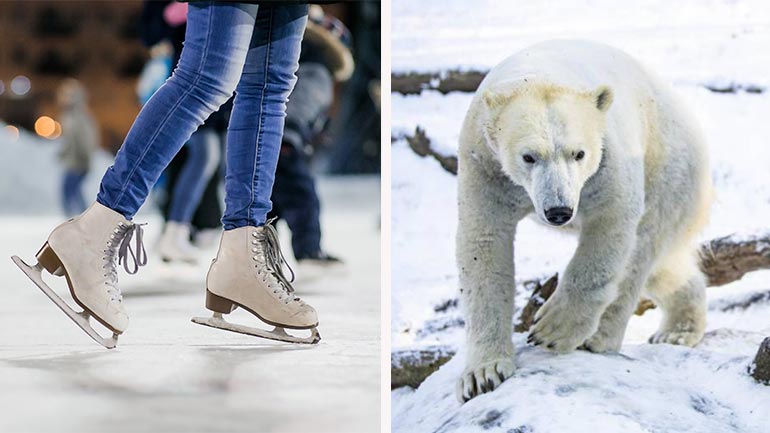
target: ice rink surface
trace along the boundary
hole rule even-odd
[[[8,257],[16,253],[32,265],[35,253],[51,229],[63,219],[56,216],[0,216],[0,294],[0,432],[375,432],[380,427],[380,289],[379,180],[371,176],[325,179],[319,185],[323,207],[324,245],[328,251],[345,259],[346,268],[330,275],[299,273],[296,292],[319,311],[321,341],[317,346],[306,346],[275,342],[191,324],[190,317],[210,314],[204,307],[205,272],[215,250],[206,250],[198,266],[162,264],[152,250],[162,225],[158,215],[140,213],[134,221],[149,221],[145,239],[151,263],[131,277],[120,271],[120,280],[131,323],[114,350],[105,350],[92,341],[29,281]],[[239,309],[227,317],[231,322],[256,325],[258,320]],[[286,255],[291,256],[286,226],[278,225]],[[60,278],[51,285],[60,293],[67,293]]]

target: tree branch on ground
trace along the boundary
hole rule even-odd
[[[448,172],[455,175],[457,174],[457,157],[453,155],[443,155],[431,147],[431,141],[426,135],[424,130],[418,126],[413,136],[405,135],[404,138],[412,150],[418,155],[422,157],[431,157],[434,159]]]
[[[717,307],[719,311],[728,312],[739,310],[745,310],[753,305],[770,302],[770,290],[752,293],[742,299],[725,301],[721,302]]]

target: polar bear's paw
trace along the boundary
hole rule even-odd
[[[666,343],[676,345],[681,345],[691,347],[695,346],[702,338],[704,334],[703,331],[687,330],[673,330],[669,331],[665,330],[660,330],[651,336],[649,340],[650,343],[655,344]]]
[[[456,390],[457,397],[462,404],[479,395],[492,391],[501,385],[501,383],[513,375],[515,368],[514,360],[511,358],[500,358],[489,361],[478,363],[475,365],[468,366],[457,383]]]
[[[560,353],[566,353],[574,350],[592,336],[598,327],[600,316],[600,310],[577,300],[573,300],[567,295],[559,293],[558,288],[556,293],[541,307],[536,316],[535,323],[531,329],[528,342],[543,346]]]
[[[654,344],[665,343],[693,347],[702,339],[705,329],[705,318],[699,315],[689,317],[685,314],[680,314],[677,321],[664,321],[659,330],[649,338],[649,342]]]
[[[611,335],[600,329],[596,333],[583,343],[583,345],[579,348],[595,353],[619,352],[622,345],[623,337],[622,333],[619,335]]]

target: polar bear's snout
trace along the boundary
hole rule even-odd
[[[549,223],[556,225],[561,225],[565,224],[571,220],[573,213],[573,209],[569,207],[563,206],[561,207],[557,207],[546,209],[544,213],[546,218]]]
[[[546,159],[541,160],[529,173],[528,177],[522,179],[522,183],[529,196],[539,220],[546,225],[555,226],[562,226],[571,222],[577,213],[580,196],[584,181],[584,175],[578,162],[565,160],[557,155],[550,160]]]

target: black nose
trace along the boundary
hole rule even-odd
[[[560,225],[564,224],[572,218],[573,213],[573,209],[568,207],[556,207],[545,210],[546,219],[551,223],[556,225]]]

